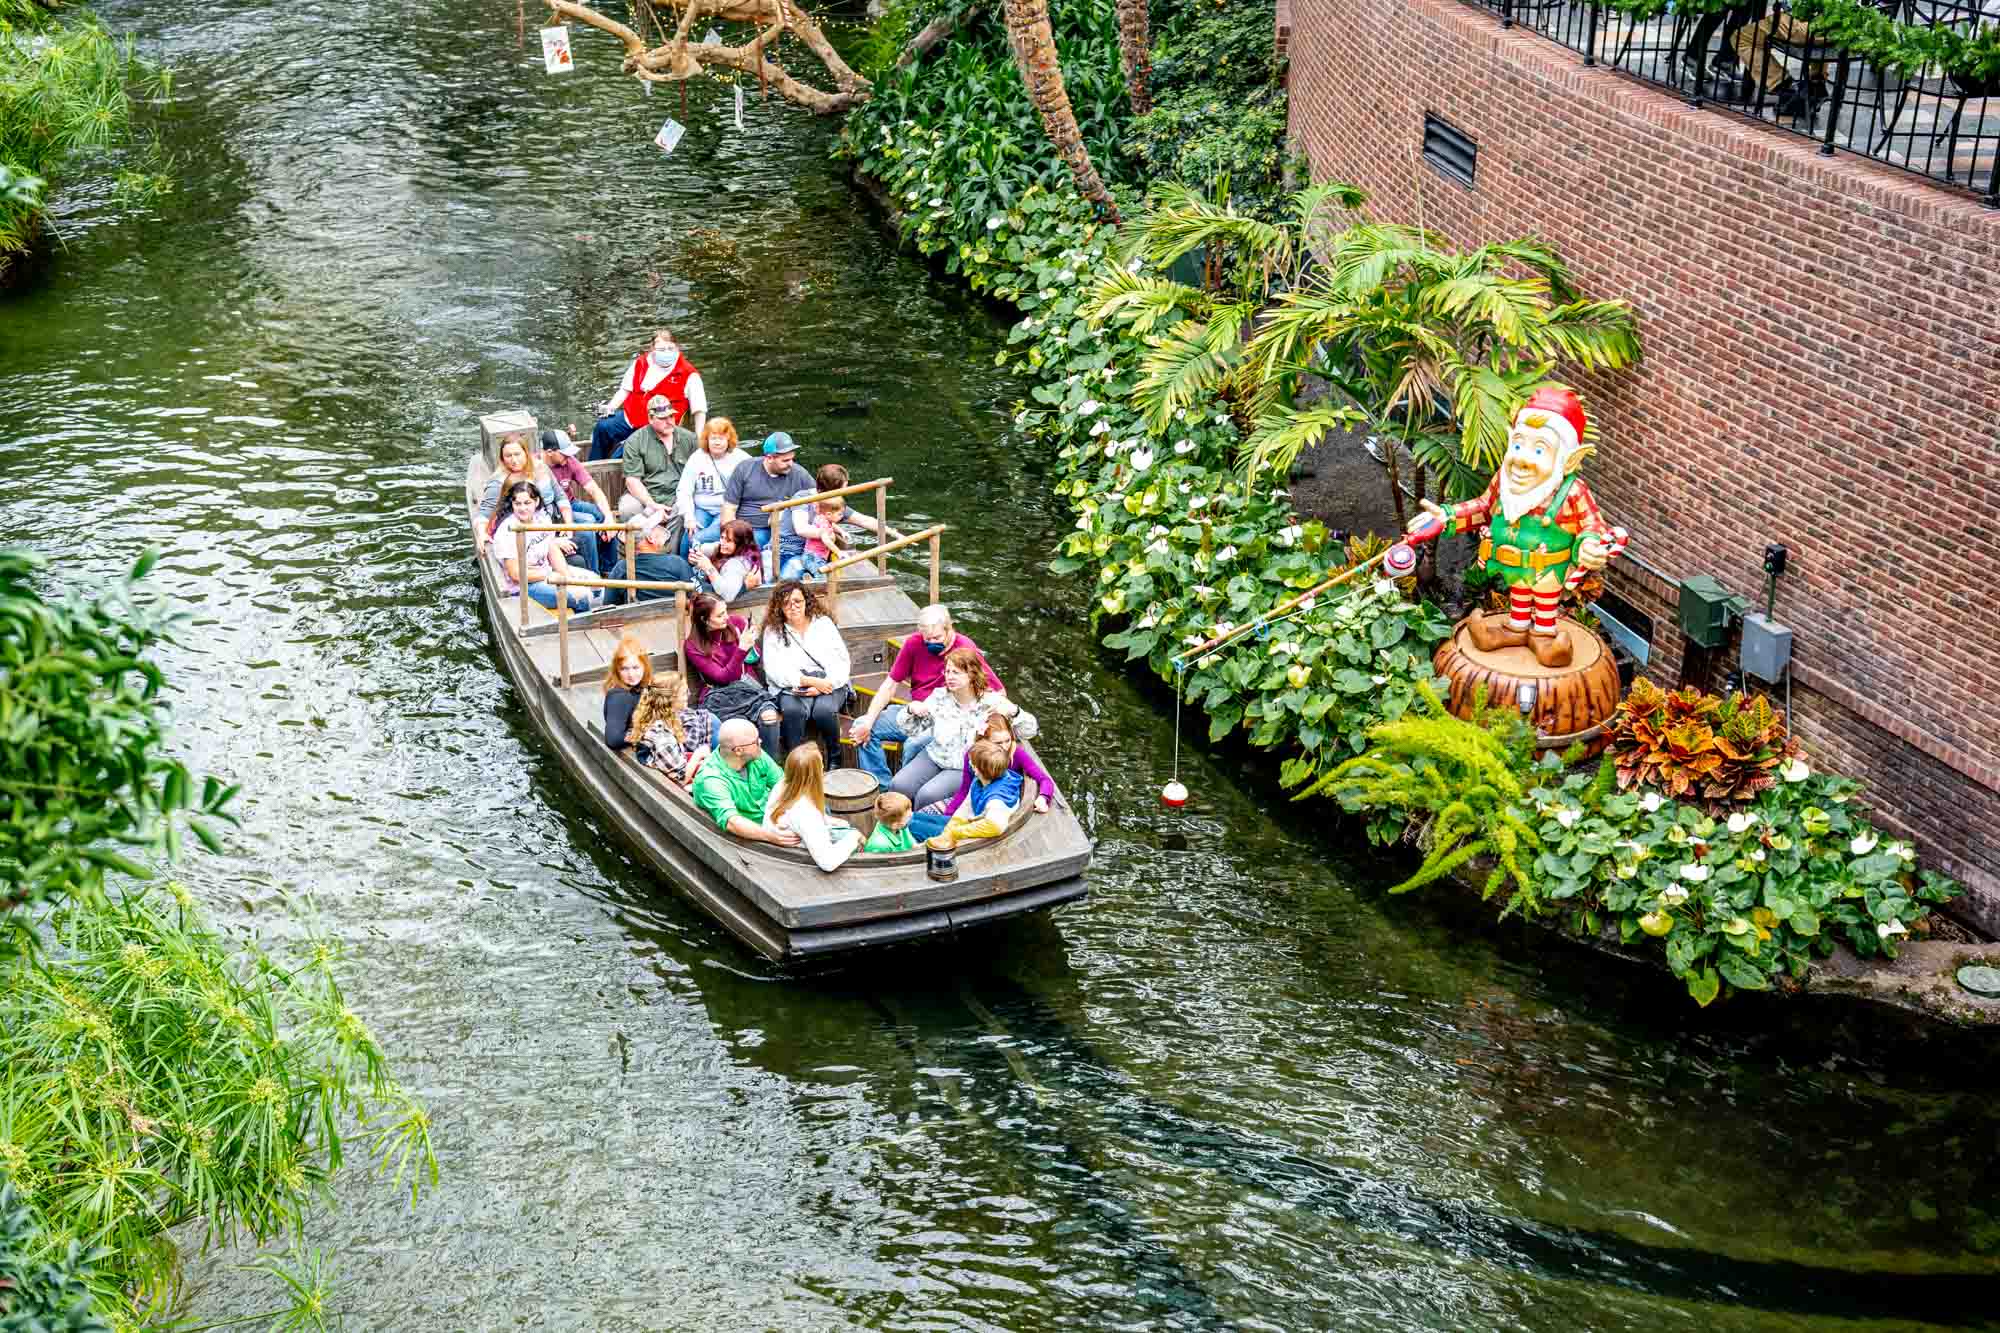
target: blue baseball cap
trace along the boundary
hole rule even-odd
[[[798,447],[788,433],[783,431],[774,431],[765,438],[761,451],[766,455],[792,452],[796,452]]]

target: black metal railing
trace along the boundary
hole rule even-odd
[[[1786,0],[1748,0],[1736,8],[1709,14],[1664,13],[1643,22],[1584,0],[1464,0],[1498,15],[1504,25],[1524,27],[1582,54],[1585,64],[1611,67],[1686,96],[1692,104],[1741,113],[1818,142],[1824,154],[1843,150],[1978,194],[1992,208],[2000,205],[2000,79],[1972,80],[1931,67],[1912,73],[1889,69],[1815,39],[1808,24],[1791,17]],[[1967,37],[2000,24],[2000,0],[1878,0],[1883,13],[1920,28],[1949,28]]]

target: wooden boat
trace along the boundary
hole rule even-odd
[[[548,611],[524,596],[505,594],[491,560],[474,556],[484,605],[501,660],[528,714],[569,773],[652,868],[745,943],[773,960],[791,962],[926,937],[1049,908],[1085,897],[1090,842],[1061,793],[1044,815],[1024,804],[1003,836],[956,849],[957,878],[941,882],[928,876],[925,851],[899,854],[856,853],[835,872],[822,872],[803,849],[742,842],[717,828],[678,785],[602,742],[603,679],[619,637],[632,634],[648,646],[656,672],[682,670],[680,647],[686,636],[688,585],[644,584],[656,600],[578,613]],[[936,601],[941,525],[905,536],[886,525],[887,478],[848,488],[856,494],[873,493],[882,542],[830,568],[825,592],[851,654],[857,694],[864,697],[883,681],[900,637],[915,632],[919,607],[888,570],[889,555],[929,545],[931,601]],[[465,484],[470,538],[479,524],[477,507],[492,471],[497,435],[535,428],[527,414],[507,413],[482,420],[482,447],[469,458]],[[608,496],[622,491],[621,463],[587,464]],[[730,605],[759,624],[768,590],[760,587]]]

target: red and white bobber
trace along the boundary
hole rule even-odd
[[[1160,798],[1163,804],[1170,808],[1179,808],[1185,805],[1189,797],[1188,789],[1177,779],[1165,785],[1161,791]]]

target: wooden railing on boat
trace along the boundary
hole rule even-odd
[[[881,543],[875,547],[859,551],[827,566],[823,572],[826,580],[828,601],[836,601],[838,596],[838,575],[841,570],[875,559],[884,574],[887,570],[887,555],[925,541],[929,542],[929,602],[935,604],[939,599],[940,589],[941,535],[949,525],[937,524],[918,532]]]
[[[602,524],[549,524],[517,525],[515,529],[518,566],[524,576],[527,568],[527,533],[619,532],[628,534],[632,529],[628,523],[606,523]],[[628,542],[625,549],[628,580],[636,579],[637,542]],[[523,577],[519,623],[524,632],[528,627],[528,609],[531,599],[527,596],[525,579]],[[566,607],[566,598],[559,599]]]
[[[697,585],[683,581],[607,580],[591,575],[549,580],[557,590],[558,654],[561,687],[567,690],[572,683],[569,661],[569,620],[572,614],[566,590],[571,587],[598,588],[617,588],[646,591],[673,591],[674,597],[675,645],[685,644],[688,636],[687,594],[698,591]],[[676,649],[676,655],[684,676],[686,671],[685,654]]]
[[[813,493],[765,506],[766,515],[838,497],[873,492],[875,497],[875,519],[878,529],[878,540],[887,541],[893,533],[887,522],[887,488],[893,484],[893,478],[886,477],[867,482],[857,483],[830,491]],[[888,572],[886,552],[874,552],[879,573],[886,576]]]

